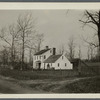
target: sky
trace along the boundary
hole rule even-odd
[[[82,28],[83,25],[82,24],[79,20],[83,17],[84,11],[85,10],[70,10],[64,9],[66,10],[0,10],[0,28],[4,27],[16,22],[17,19],[20,14],[24,14],[25,13],[30,12],[32,13],[34,20],[36,17],[37,21],[37,25],[36,27],[39,33],[43,33],[44,35],[44,37],[43,48],[48,45],[50,48],[55,47],[59,49],[60,46],[63,45],[64,45],[66,50],[68,49],[67,45],[70,38],[71,37],[73,36],[75,40],[76,48],[76,54],[78,51],[78,47],[81,46],[81,50],[83,58],[86,58],[87,56],[87,45],[82,39],[82,37],[87,38],[90,40],[93,39],[93,38],[95,31],[89,27],[85,26],[87,27]]]

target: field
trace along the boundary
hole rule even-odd
[[[76,70],[46,70],[42,71],[36,70],[35,71],[29,70],[25,71],[15,70],[11,70],[8,68],[0,68],[0,74],[4,76],[10,77],[21,80],[26,79],[24,80],[35,79],[53,79],[51,78],[56,79],[63,78],[74,77],[78,77],[76,76],[80,77],[78,71]],[[84,63],[86,64],[81,64],[81,75],[83,76],[96,75],[100,73],[100,63],[96,62],[95,63],[89,62]]]
[[[0,72],[1,75],[8,77],[10,77],[21,80],[28,80],[33,79],[31,80],[44,79],[59,79],[71,77],[75,77],[78,76],[78,72],[76,71],[71,70],[59,71],[60,70],[56,71],[48,71],[50,70],[42,71],[23,71],[15,70],[5,69],[1,69]]]
[[[53,92],[64,93],[100,93],[100,77],[91,77],[93,78],[81,79],[79,80],[69,84],[67,84],[63,86],[59,89],[58,89],[55,91]]]
[[[86,63],[82,63],[81,66],[81,73],[84,74],[100,74],[100,63],[98,62],[84,62]]]
[[[100,75],[95,71],[99,72],[99,65],[98,63],[94,64],[88,63],[88,67],[82,65],[81,75],[79,75],[78,71],[74,70],[65,70],[59,71],[61,70],[55,71],[46,70],[44,71],[35,71],[29,70],[27,71],[11,70],[7,68],[0,68],[0,93],[100,93]],[[92,68],[87,68],[90,67]]]

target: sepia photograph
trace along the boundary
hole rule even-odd
[[[100,93],[100,9],[20,9],[0,9],[0,94],[69,94],[76,93],[74,94],[85,93]]]

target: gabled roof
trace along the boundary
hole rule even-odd
[[[35,55],[40,55],[48,51],[49,50],[51,49],[45,49],[43,50],[42,50],[34,54]]]
[[[52,55],[43,62],[45,63],[53,63],[58,60],[61,56],[62,55]]]

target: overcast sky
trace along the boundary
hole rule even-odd
[[[88,37],[89,39],[92,38],[95,31],[92,29],[88,27],[84,27],[86,28],[82,29],[82,23],[78,21],[82,18],[84,10],[69,10],[67,14],[67,10],[30,10],[30,13],[31,11],[35,19],[36,17],[37,19],[37,28],[39,32],[40,33],[44,33],[44,42],[43,46],[49,45],[47,46],[52,47],[54,47],[59,48],[62,44],[65,45],[65,46],[67,50],[67,45],[68,41],[71,36],[74,36],[76,45],[77,47],[78,48],[79,44],[80,45],[82,50],[82,54],[83,58],[86,57],[87,53],[86,55],[87,50],[86,43],[85,44],[81,38],[82,35],[87,38]],[[28,11],[16,10],[1,10],[0,13],[0,27],[6,26],[15,22],[16,22],[17,18],[18,18],[19,14],[22,14]],[[77,48],[76,51],[77,52],[78,49]]]

